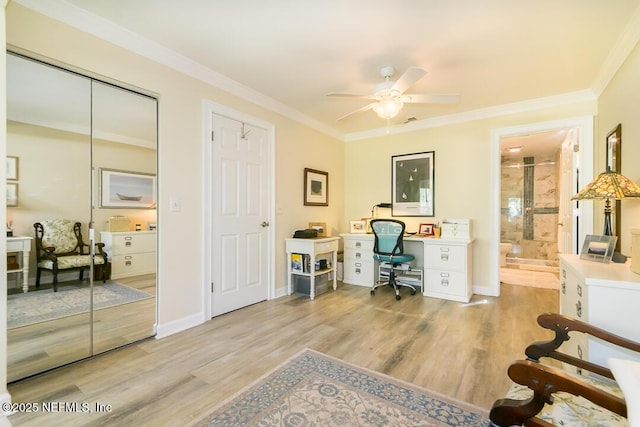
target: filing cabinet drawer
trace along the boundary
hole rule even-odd
[[[140,234],[130,233],[132,234],[115,235],[113,236],[112,249],[114,253],[119,254],[149,252],[156,252],[156,234]]]
[[[445,294],[455,296],[463,296],[466,294],[467,282],[467,277],[466,272],[457,271],[429,270],[426,271],[425,284],[425,292],[430,292],[440,294]]]
[[[366,251],[373,252],[374,243],[374,239],[350,239],[344,239],[344,247],[345,253],[352,249],[358,251]]]
[[[156,259],[155,252],[150,253],[146,253],[123,255],[116,255],[112,257],[112,278],[114,279],[143,274],[155,273],[156,267]]]
[[[344,264],[344,277],[343,282],[353,284],[367,286],[372,286],[374,279],[374,264],[373,260],[365,261],[361,261],[350,259],[349,260],[345,259]]]
[[[431,245],[430,245],[425,248],[425,264],[430,268],[436,269],[457,270],[462,270],[466,269],[466,246]]]

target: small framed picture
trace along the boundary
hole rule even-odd
[[[350,232],[353,233],[359,233],[363,234],[366,233],[366,221],[362,220],[353,220],[351,221],[350,222]]]
[[[587,235],[583,245],[580,258],[582,259],[605,263],[609,263],[613,255],[618,237],[617,236],[595,235]]]
[[[317,231],[317,236],[320,237],[325,237],[327,236],[326,231],[326,223],[316,222],[309,222],[308,227],[309,229],[313,229]]]
[[[18,157],[14,156],[6,156],[6,180],[19,180],[19,161]]]
[[[325,172],[308,168],[304,168],[304,206],[328,206],[328,172]]]
[[[418,234],[428,236],[433,236],[434,234],[434,226],[436,226],[432,223],[423,223],[419,225],[419,229]]]
[[[6,185],[6,207],[18,207],[19,196],[18,187],[18,183],[14,183],[8,182]]]

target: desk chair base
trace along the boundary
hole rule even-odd
[[[375,294],[375,290],[379,287],[386,286],[391,286],[394,288],[396,295],[396,301],[401,299],[400,291],[400,287],[405,287],[411,289],[411,295],[415,295],[417,291],[414,286],[400,282],[396,281],[394,270],[391,270],[389,274],[389,281],[379,281],[375,283],[371,289],[370,294],[373,295]]]

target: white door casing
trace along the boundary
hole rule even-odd
[[[204,268],[206,301],[204,307],[205,320],[212,317],[268,299],[273,295],[273,229],[270,225],[273,215],[273,128],[267,124],[220,106],[205,103],[205,120],[210,120],[205,125],[205,138],[210,137],[209,148],[204,150],[207,160],[205,164],[207,181],[205,188],[205,199],[210,212],[205,216]]]
[[[574,146],[579,147],[578,133],[576,129],[572,129],[561,146],[560,159],[560,172],[561,176],[559,190],[559,197],[558,252],[567,254],[576,253],[576,244],[577,228],[574,213],[575,202],[570,200],[576,191],[576,167]]]

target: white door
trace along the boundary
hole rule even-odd
[[[268,217],[270,210],[268,146],[268,132],[264,129],[214,114],[213,119],[213,141],[211,171],[212,206],[211,267],[212,288],[211,301],[212,317],[268,299],[269,266],[268,261]]]
[[[570,200],[572,196],[576,193],[575,163],[574,146],[579,142],[574,139],[576,139],[577,128],[568,133],[568,136],[562,144],[560,156],[560,172],[558,230],[558,252],[568,254],[575,253],[573,242],[575,239],[576,224],[574,218],[574,209],[575,201]]]

